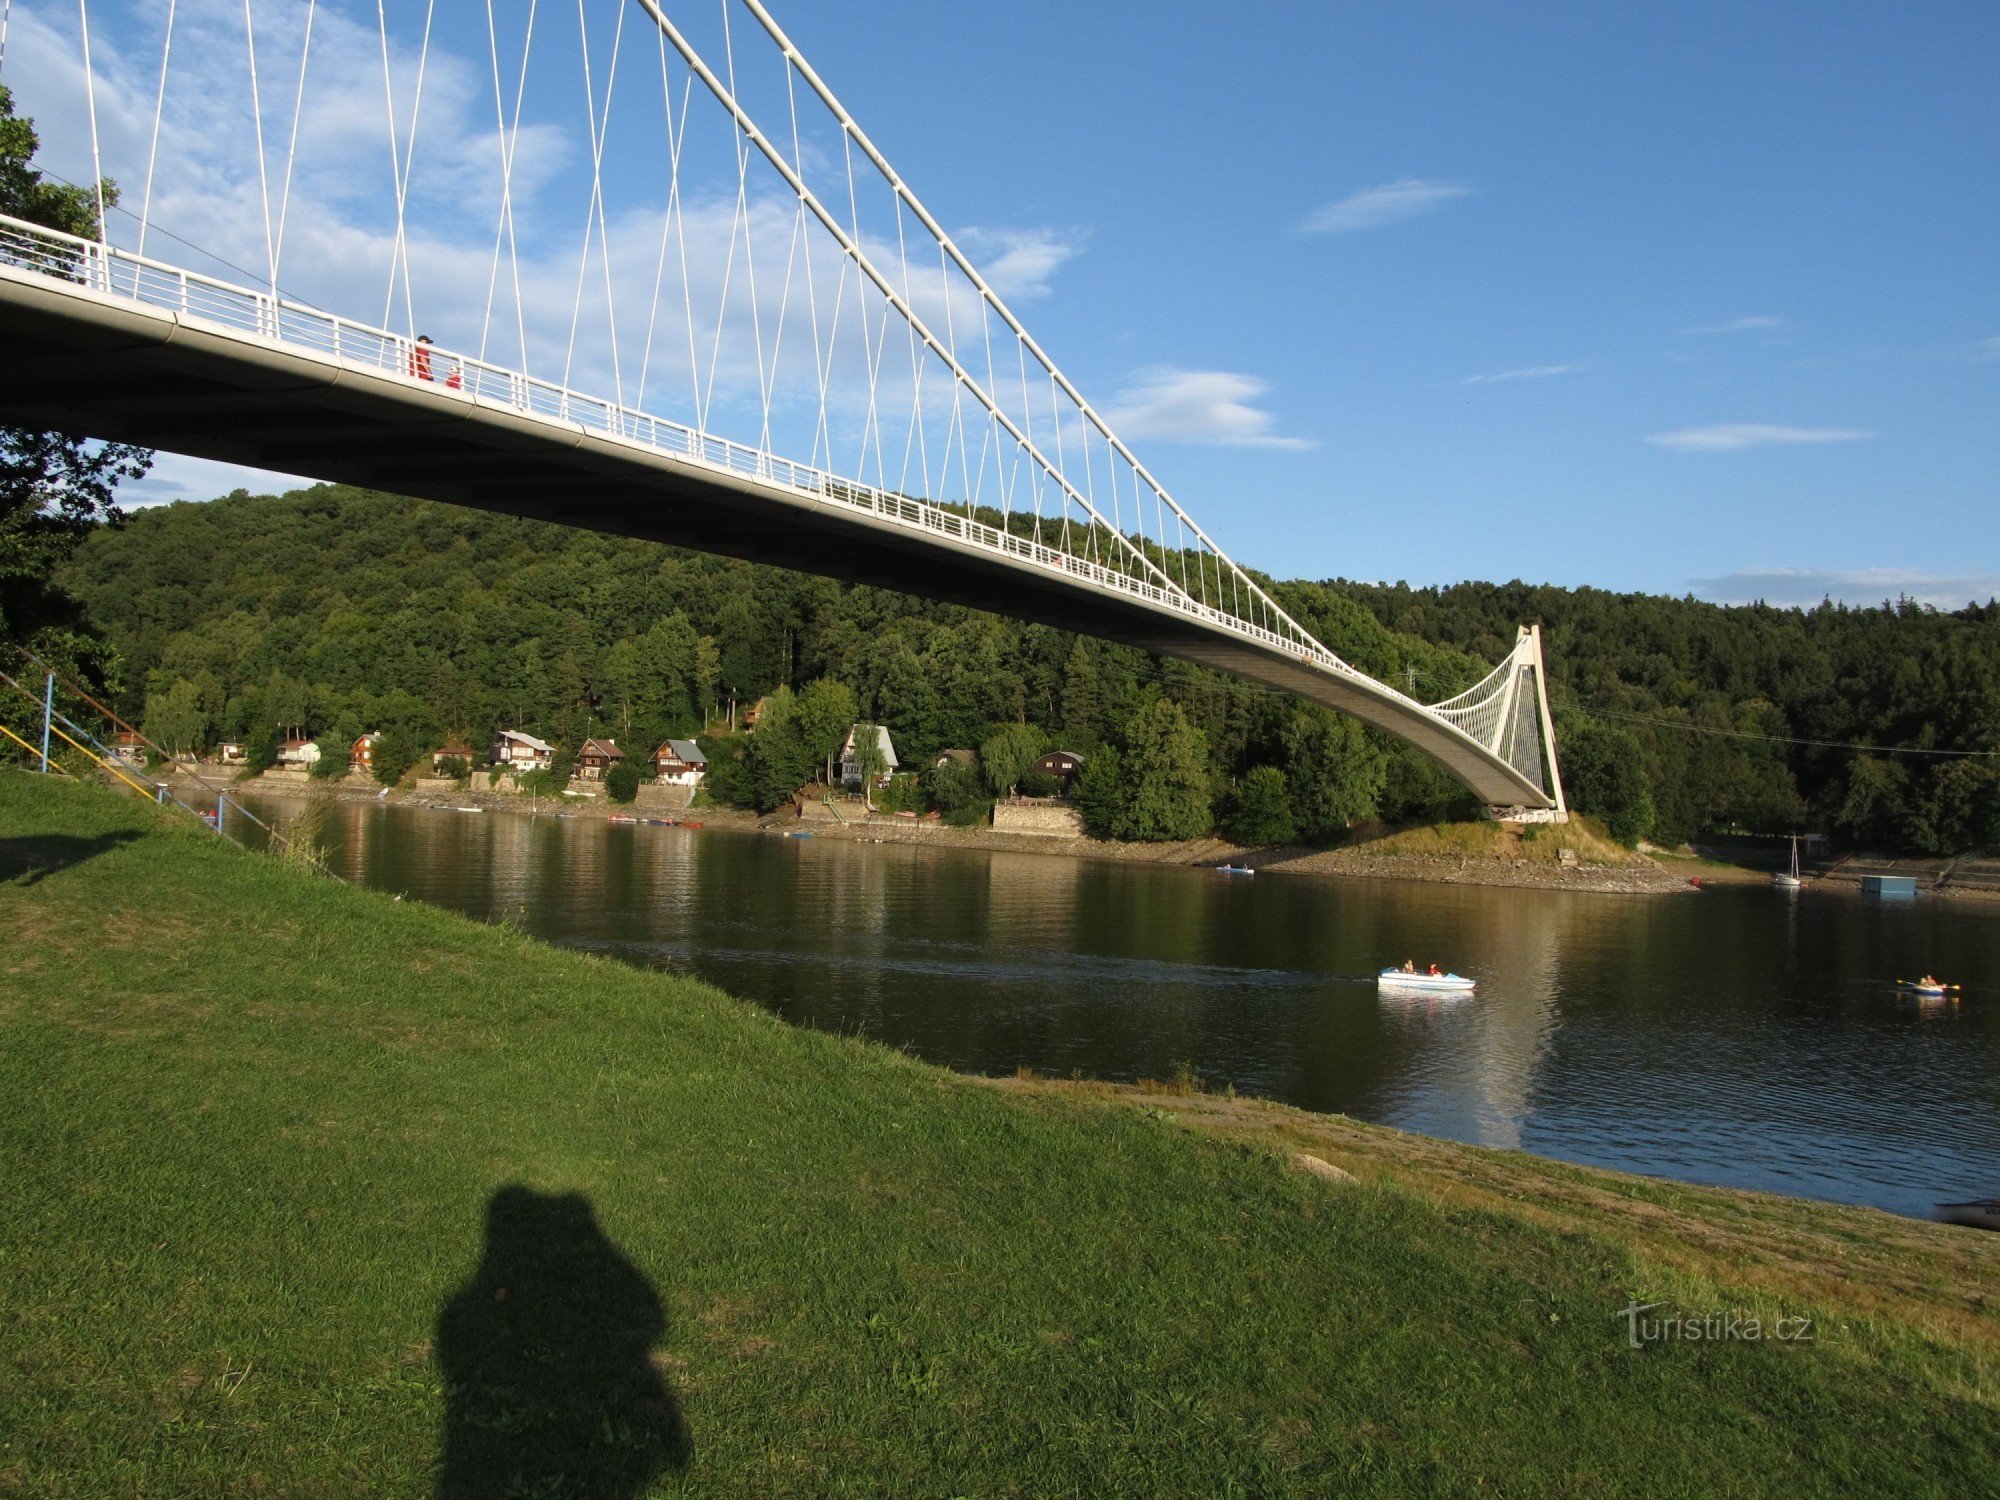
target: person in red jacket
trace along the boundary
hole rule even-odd
[[[433,370],[432,341],[427,335],[419,335],[411,349],[409,373],[415,378],[427,381],[434,379]]]

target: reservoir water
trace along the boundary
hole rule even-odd
[[[1936,1200],[2000,1194],[2000,907],[1926,899],[1898,904],[1814,889],[1790,896],[1759,885],[1648,897],[1286,877],[1233,878],[1193,869],[495,814],[475,815],[346,802],[329,811],[330,867],[343,878],[521,928],[548,941],[704,979],[799,1024],[872,1038],[960,1070],[1133,1080],[1190,1069],[1207,1084],[1458,1140],[1702,1183],[1756,1188],[1924,1214]],[[1395,998],[1377,992],[1376,971],[1409,958],[1477,977],[1469,998]],[[1966,984],[1962,1002],[1921,1004],[1898,995],[1894,980],[1927,970]]]

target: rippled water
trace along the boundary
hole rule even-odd
[[[1431,1134],[1685,1180],[1770,1189],[1923,1214],[1936,1199],[2000,1194],[2000,910],[1929,901],[1885,903],[1842,894],[1733,887],[1661,898],[1217,874],[1012,853],[928,849],[347,803],[334,809],[332,866],[342,876],[648,966],[698,975],[801,1024],[873,1037],[959,1069],[1135,1079],[1189,1065],[1208,1083]],[[1477,996],[1431,1000],[1377,995],[1376,970],[1410,957],[1478,977]],[[1923,1006],[1897,996],[1893,980],[1928,969],[1967,984],[1962,1004]]]

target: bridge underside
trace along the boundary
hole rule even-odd
[[[0,269],[0,420],[285,472],[675,545],[969,606],[1190,660],[1332,707],[1384,729],[1430,755],[1489,805],[1550,807],[1548,794],[1379,683],[1337,674],[1261,642],[1232,636],[1142,600],[799,493],[384,374],[360,370]]]

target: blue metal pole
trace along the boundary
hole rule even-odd
[[[47,675],[45,690],[44,723],[41,748],[42,774],[48,774],[50,767],[50,750],[53,713],[53,697],[55,682],[54,674]]]

